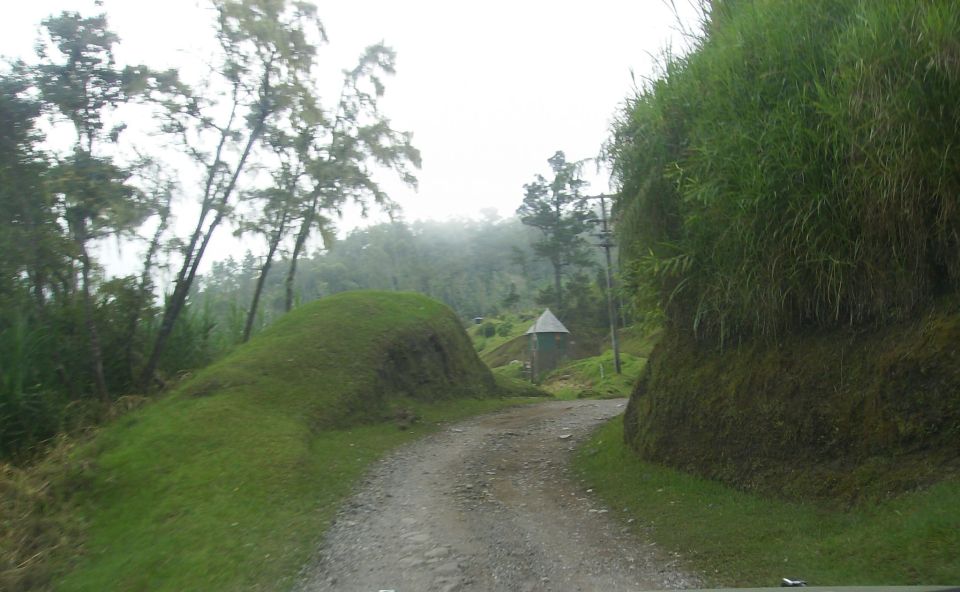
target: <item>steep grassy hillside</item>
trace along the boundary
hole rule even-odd
[[[644,318],[663,318],[664,335],[632,397],[624,428],[628,442],[645,457],[743,486],[793,495],[852,500],[908,490],[931,482],[954,470],[960,451],[960,375],[957,366],[960,282],[960,132],[959,3],[891,0],[883,2],[742,0],[709,2],[691,52],[667,57],[657,78],[647,82],[627,102],[607,147],[618,185],[616,209],[626,284]]]
[[[529,346],[529,337],[525,335],[521,334],[491,349],[480,353],[480,357],[486,364],[492,368],[506,365],[515,360],[524,360],[527,356],[527,350]]]
[[[820,333],[785,337],[776,345],[759,339],[720,351],[673,332],[658,344],[634,392],[624,418],[627,442],[645,458],[737,485],[794,497],[812,497],[852,502],[866,498],[876,499],[922,487],[957,474],[960,463],[960,304],[953,301],[941,303],[918,322],[904,322],[873,331]]]
[[[306,560],[336,508],[367,465],[386,450],[442,420],[503,405],[493,396],[504,393],[474,352],[455,315],[444,305],[415,294],[355,292],[335,296],[298,308],[225,359],[204,370],[166,398],[117,421],[71,457],[73,503],[85,526],[80,549],[60,549],[70,568],[55,587],[59,590],[211,590],[282,589]]]
[[[772,337],[809,327],[834,328],[910,318],[944,293],[960,293],[960,164],[960,71],[956,39],[960,38],[960,6],[957,2],[902,0],[871,2],[851,0],[737,0],[704,3],[709,11],[693,50],[682,56],[670,52],[656,79],[647,81],[626,103],[607,148],[618,185],[615,210],[626,281],[646,314],[651,306],[661,309],[669,323],[716,343],[735,342],[746,334]]]
[[[615,208],[625,283],[642,319],[663,320],[664,333],[633,393],[623,424],[625,442],[645,460],[776,497],[817,501],[813,508],[855,508],[838,520],[865,520],[864,528],[836,531],[804,518],[810,532],[798,538],[824,554],[817,567],[864,557],[855,547],[869,547],[867,568],[845,572],[886,574],[900,570],[894,581],[929,581],[925,576],[960,574],[954,562],[946,572],[910,573],[946,561],[941,548],[956,548],[956,477],[960,463],[960,175],[960,60],[960,3],[935,1],[777,0],[716,0],[705,4],[702,25],[686,54],[667,53],[659,73],[628,98],[607,147],[618,189]],[[752,518],[749,510],[738,513],[741,545],[709,531],[699,512],[732,513],[713,488],[707,496],[668,499],[684,522],[664,525],[685,534],[690,553],[721,551],[771,560],[769,548],[787,549],[782,564],[810,550],[773,544],[769,537],[791,536]],[[613,488],[649,481],[646,466],[634,460],[597,465]],[[884,544],[863,544],[868,535]]]

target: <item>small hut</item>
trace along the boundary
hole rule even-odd
[[[570,333],[566,328],[549,309],[546,309],[536,321],[526,332],[529,336],[529,356],[532,382],[538,382],[545,375],[557,367],[566,356]]]

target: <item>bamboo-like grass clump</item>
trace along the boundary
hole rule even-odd
[[[660,77],[647,83],[625,104],[606,149],[620,190],[617,205],[626,276],[642,305],[663,312],[669,324],[722,344],[747,335],[770,335],[807,326],[825,327],[879,322],[908,316],[937,296],[959,290],[960,281],[960,5],[947,0],[806,0],[798,3],[775,0],[713,0],[705,17],[702,36],[687,56],[665,59]]]

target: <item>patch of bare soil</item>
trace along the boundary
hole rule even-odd
[[[296,589],[300,592],[315,591],[411,592],[432,591],[616,591],[698,587],[698,577],[679,571],[677,559],[634,535],[611,517],[604,505],[568,473],[573,449],[600,423],[623,412],[625,399],[598,401],[556,401],[507,410],[461,423],[400,450],[377,465],[330,529],[314,564],[307,567]]]

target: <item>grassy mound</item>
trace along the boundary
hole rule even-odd
[[[677,334],[668,335],[659,343],[634,391],[624,420],[627,441],[642,457],[747,488],[799,498],[818,498],[853,502],[863,499],[877,499],[923,487],[958,473],[960,455],[960,304],[942,303],[917,322],[905,322],[865,333],[836,332],[787,337],[774,346],[761,339],[721,351]]]
[[[492,408],[502,403],[490,396],[504,392],[477,357],[453,312],[443,305],[415,294],[355,292],[329,297],[292,312],[231,355],[203,371],[166,398],[120,419],[105,429],[74,457],[83,470],[71,479],[74,504],[86,524],[83,549],[62,551],[73,556],[67,573],[55,587],[60,590],[209,590],[278,589],[287,585],[307,559],[336,508],[367,465],[389,448],[429,428],[422,424]],[[415,415],[424,421],[409,425]]]
[[[471,324],[467,330],[481,359],[504,344],[522,336],[536,317],[533,313],[510,314],[508,313],[485,319],[481,324]]]

